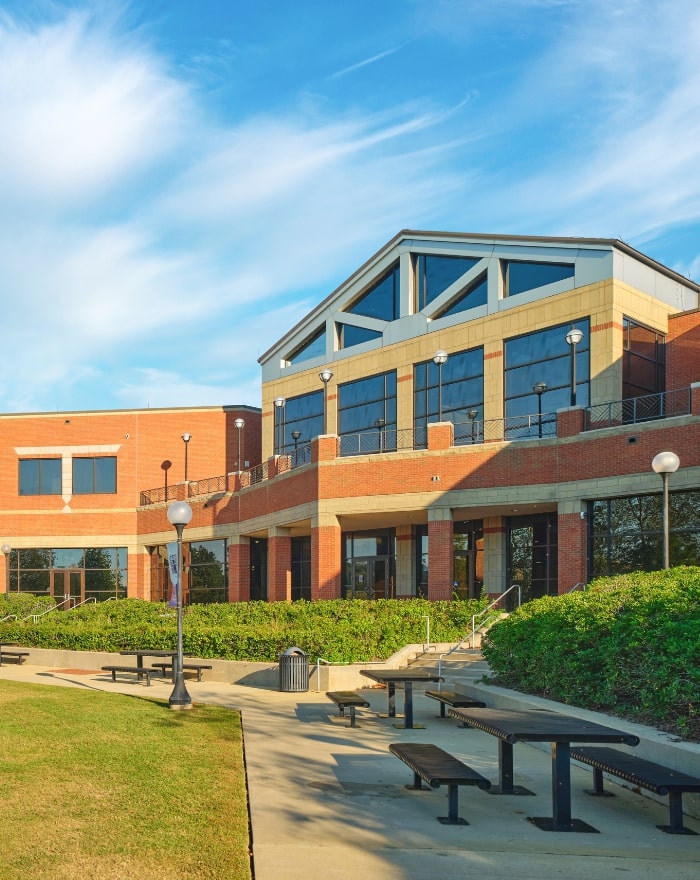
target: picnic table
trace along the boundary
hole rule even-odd
[[[140,650],[125,650],[118,652],[123,656],[136,656],[136,669],[143,669],[144,665],[144,657],[170,658],[173,666],[172,679],[174,683],[175,669],[174,659],[176,655],[177,651],[154,650],[146,649]]]
[[[444,677],[424,670],[397,669],[389,670],[382,670],[364,669],[359,672],[364,676],[382,684],[386,684],[388,695],[388,717],[396,717],[395,700],[395,690],[397,684],[404,684],[404,729],[413,729],[413,712],[412,689],[414,683],[427,683],[443,681]]]
[[[599,743],[622,743],[632,746],[638,745],[640,739],[632,734],[593,722],[547,710],[512,710],[492,708],[450,708],[449,715],[471,726],[497,737],[499,742],[499,785],[491,787],[489,791],[494,794],[533,794],[525,788],[513,786],[513,744],[517,742],[550,742],[552,759],[552,789],[553,815],[549,817],[527,817],[541,830],[558,831],[597,832],[595,828],[580,820],[571,818],[570,754],[572,742]]]

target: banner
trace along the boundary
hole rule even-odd
[[[178,602],[177,598],[178,584],[178,542],[173,542],[166,545],[168,557],[168,564],[172,589],[171,597],[169,603],[169,607],[176,607]]]

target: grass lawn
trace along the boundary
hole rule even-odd
[[[187,712],[169,710],[167,702],[85,690],[0,681],[0,763],[3,815],[1,880],[198,880],[250,880],[248,812],[239,713],[230,709],[198,704]]]

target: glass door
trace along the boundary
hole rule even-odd
[[[67,610],[84,601],[85,597],[84,571],[80,569],[61,569],[52,571],[51,594],[57,604],[63,603],[63,608]]]

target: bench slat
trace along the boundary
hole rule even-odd
[[[145,675],[148,687],[151,683],[150,679],[155,670],[148,667],[127,666],[117,665],[108,665],[100,667],[102,671],[111,672],[112,677],[112,681],[116,681],[116,673],[120,672],[136,674],[140,680]]]
[[[326,692],[326,696],[338,705],[340,717],[344,717],[346,708],[348,707],[350,720],[349,727],[356,727],[355,708],[359,706],[367,708],[371,705],[364,697],[354,691],[335,691],[333,692]]]
[[[456,691],[426,690],[425,695],[440,702],[440,717],[445,718],[445,706],[446,704],[454,708],[484,708],[486,704],[482,701],[474,699],[467,695]]]

